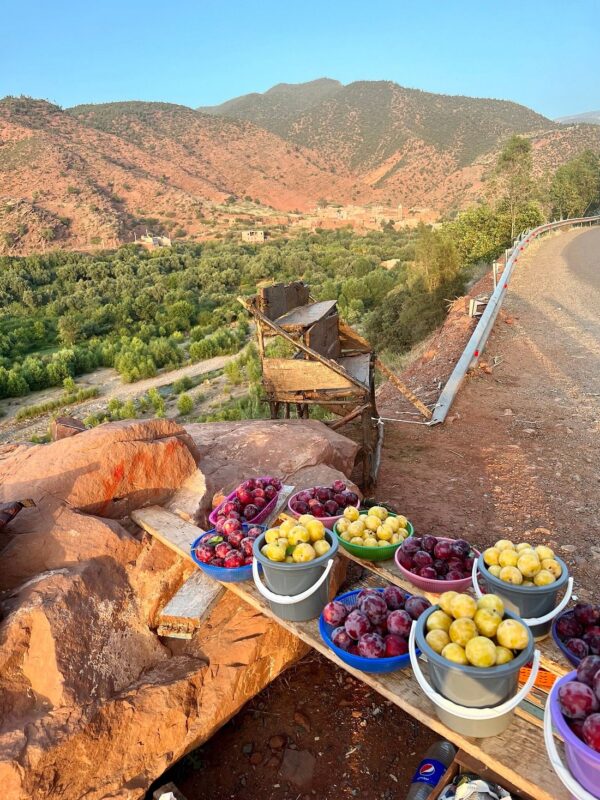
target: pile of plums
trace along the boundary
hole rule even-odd
[[[299,492],[291,502],[291,508],[298,515],[310,514],[317,518],[341,516],[347,506],[357,506],[359,502],[358,496],[355,492],[348,490],[346,484],[340,480],[335,480],[330,487],[316,487]]]
[[[356,597],[356,605],[352,608],[337,600],[328,603],[322,613],[324,621],[335,628],[331,633],[331,639],[335,646],[349,653],[372,659],[401,656],[408,652],[408,638],[412,624],[431,604],[426,598],[410,594],[395,586],[388,586],[382,591],[371,589],[362,589]]]
[[[251,524],[260,513],[278,494],[282,487],[281,481],[274,477],[265,477],[247,480],[238,487],[233,498],[222,503],[217,510],[217,521],[215,525],[216,532],[220,534],[229,532],[225,527],[230,520],[238,520],[240,524],[245,521]]]
[[[570,652],[577,658],[583,658],[589,655],[600,655],[600,605],[584,603],[577,603],[573,608],[563,613],[557,620],[555,624],[556,634]]]
[[[462,539],[453,540],[429,535],[419,537],[407,537],[399,548],[398,561],[408,571],[423,578],[432,580],[449,581],[460,580],[470,576],[476,555],[468,542]]]
[[[253,541],[264,531],[262,527],[243,524],[237,520],[230,520],[240,526],[233,528],[227,533],[218,534],[216,530],[203,535],[196,546],[195,553],[198,561],[213,566],[230,569],[252,564],[253,556]]]
[[[577,669],[576,680],[572,680],[560,686],[558,693],[558,704],[572,731],[593,750],[600,753],[600,687],[600,655],[588,655],[582,659]]]

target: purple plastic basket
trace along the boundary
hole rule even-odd
[[[251,520],[247,520],[248,524],[253,525],[258,525],[264,521],[274,509],[280,494],[281,489],[270,502],[269,501],[256,517]],[[229,494],[225,500],[210,513],[209,517],[209,521],[213,526],[216,525],[219,511],[225,503],[231,500],[235,497],[238,486]],[[259,476],[253,480],[256,480],[260,478],[264,480],[276,476]]]
[[[600,797],[600,754],[592,749],[571,730],[560,709],[558,701],[558,690],[561,685],[577,679],[577,674],[574,670],[558,680],[552,693],[550,710],[552,721],[559,735],[563,738],[566,758],[571,774],[580,785],[595,797]]]

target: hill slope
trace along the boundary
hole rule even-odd
[[[594,111],[558,118],[555,121],[564,124],[578,124],[582,123],[600,125],[600,110],[598,111]]]

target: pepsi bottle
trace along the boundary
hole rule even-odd
[[[440,741],[432,745],[428,750],[425,757],[419,765],[412,779],[410,788],[405,800],[427,800],[433,788],[438,784],[446,770],[452,762],[456,753],[454,746],[449,741]]]

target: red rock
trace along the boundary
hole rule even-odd
[[[53,442],[61,439],[70,437],[76,435],[81,432],[86,430],[86,427],[82,421],[74,417],[65,417],[58,417],[52,420],[50,427],[50,437]]]

